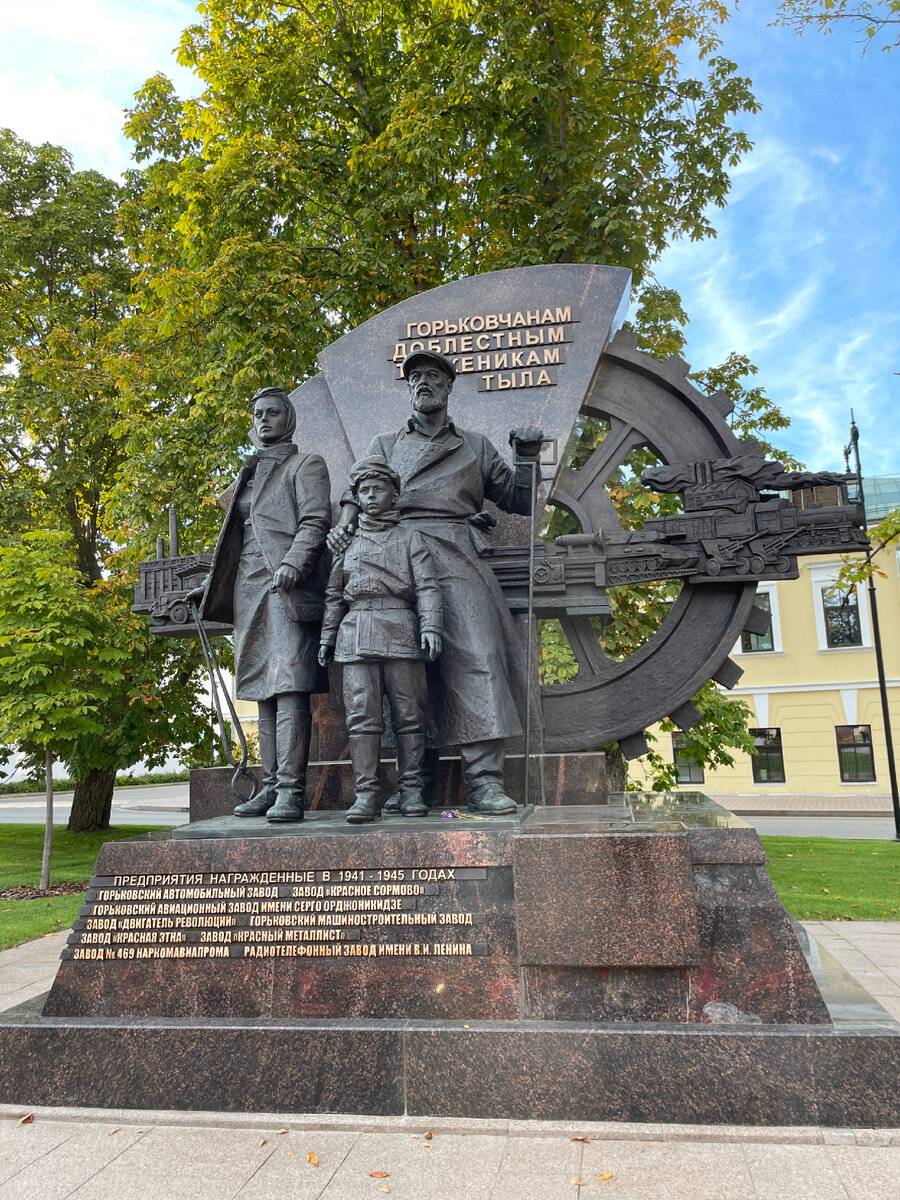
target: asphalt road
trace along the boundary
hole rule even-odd
[[[188,819],[188,784],[179,784],[118,788],[114,790],[111,823],[115,825],[174,825],[186,823]],[[45,800],[42,794],[0,796],[0,823],[44,823]],[[61,824],[67,822],[72,802],[73,792],[61,792],[54,795],[54,824]]]

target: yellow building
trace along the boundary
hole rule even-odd
[[[842,561],[811,557],[799,559],[799,580],[760,584],[756,603],[771,614],[770,631],[764,635],[745,634],[731,655],[745,673],[730,695],[743,699],[755,714],[751,722],[759,751],[756,757],[738,753],[734,767],[702,772],[684,762],[680,763],[682,787],[699,787],[709,794],[794,794],[829,795],[890,794],[890,786],[867,585],[848,596],[828,594]],[[900,746],[900,557],[893,546],[878,553],[875,589],[896,756]],[[870,521],[877,521],[900,502],[900,480],[865,480]],[[677,738],[656,731],[658,749],[671,759]]]

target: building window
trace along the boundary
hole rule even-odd
[[[843,783],[873,782],[876,778],[870,725],[836,726],[836,735],[840,777]]]
[[[759,634],[743,631],[741,641],[741,649],[743,653],[752,653],[770,651],[774,650],[771,596],[769,592],[758,592],[755,598],[755,606],[766,614],[769,619],[769,626],[765,633]]]
[[[685,739],[682,734],[672,734],[672,748],[673,760],[678,772],[677,780],[679,784],[704,784],[704,770],[695,763],[684,758],[680,752],[684,744]]]
[[[856,587],[852,586],[847,592],[831,591],[826,587],[822,587],[822,599],[825,625],[826,640],[829,648],[862,645],[862,635]]]
[[[785,775],[780,728],[764,728],[762,729],[750,729],[749,733],[753,738],[757,753],[751,759],[754,783],[785,783]]]

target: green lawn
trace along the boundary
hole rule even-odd
[[[900,842],[888,841],[770,836],[761,839],[769,857],[769,871],[784,906],[793,916],[801,920],[900,920]]]
[[[83,902],[81,894],[26,900],[0,900],[0,950],[70,926]],[[68,834],[64,826],[55,827],[51,873],[51,886],[58,882],[88,880],[101,845],[105,842],[132,837],[160,826],[116,826],[97,834]],[[36,824],[0,824],[0,890],[20,886],[37,886],[39,880],[44,828]]]

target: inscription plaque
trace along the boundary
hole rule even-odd
[[[487,880],[489,867],[391,868],[369,867],[283,871],[141,874],[94,877],[62,958],[97,961],[158,959],[345,958],[435,958],[487,956],[490,952],[486,914],[470,905],[478,890],[468,885]]]

